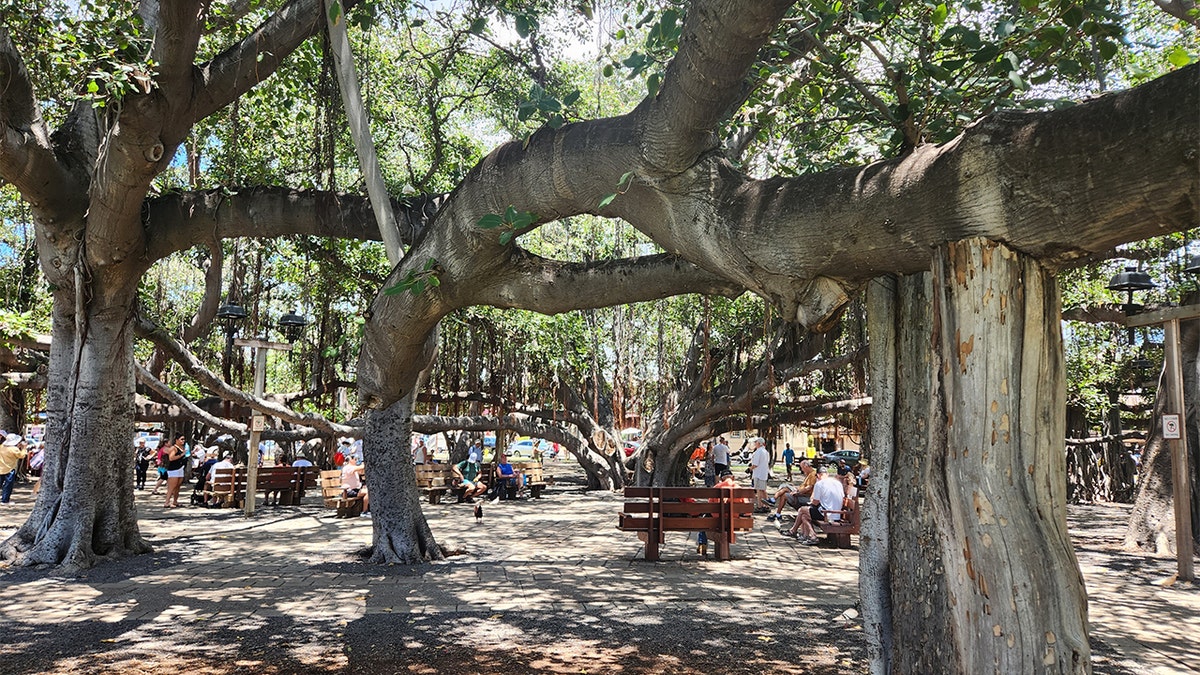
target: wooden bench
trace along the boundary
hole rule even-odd
[[[279,493],[275,505],[299,505],[304,497],[307,489],[315,487],[317,483],[317,470],[313,467],[280,467],[263,467],[258,470],[256,478],[256,492]],[[203,495],[206,502],[216,501],[219,506],[233,506],[238,507],[244,504],[247,482],[247,467],[217,469],[214,473],[214,480],[204,488]]]
[[[850,534],[858,535],[861,523],[861,504],[859,499],[847,497],[843,501],[843,506],[842,510],[826,511],[827,514],[832,513],[841,515],[839,521],[822,521],[818,525],[828,540],[834,542],[838,548],[851,548]]]
[[[545,474],[543,466],[540,462],[534,461],[525,461],[521,462],[512,462],[515,471],[524,474],[525,478],[524,486],[529,488],[531,498],[540,499],[542,493],[547,485],[553,482],[553,478]]]
[[[339,469],[320,471],[320,482],[324,507],[336,509],[336,517],[355,517],[362,513],[362,496],[350,498],[343,496],[344,491],[342,487],[342,473]]]
[[[625,503],[619,517],[618,529],[644,533],[646,542],[645,559],[649,561],[660,560],[659,547],[665,540],[665,533],[669,531],[704,532],[716,543],[716,558],[727,561],[730,557],[730,545],[736,541],[735,532],[753,530],[753,504],[755,492],[751,488],[627,487],[624,491]]]
[[[211,503],[215,502],[218,507],[236,507],[241,505],[245,495],[246,479],[246,472],[244,467],[215,469],[213,480],[208,481],[202,493],[206,503]]]
[[[417,486],[421,493],[426,496],[430,504],[439,504],[444,494],[451,489],[453,476],[450,464],[427,464],[414,465]]]

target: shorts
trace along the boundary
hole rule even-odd
[[[184,478],[185,474],[185,470],[182,468],[175,470],[166,470],[166,476],[169,478]]]
[[[753,479],[752,484],[753,489],[758,490],[766,490],[768,481],[765,479]]]
[[[348,498],[354,498],[358,496],[360,491],[359,489],[346,489],[344,492],[344,496]]]
[[[164,479],[168,477],[168,472],[165,467],[159,466],[157,469],[158,476],[160,479]]]
[[[797,492],[793,492],[788,494],[786,498],[788,506],[798,509],[802,506],[808,504],[810,500],[809,497],[801,495]]]

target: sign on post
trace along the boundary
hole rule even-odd
[[[1162,417],[1162,429],[1164,439],[1176,440],[1181,438],[1181,426],[1180,415],[1176,414],[1164,414]]]
[[[261,432],[265,430],[265,417],[261,415],[253,415],[251,419],[251,431],[256,432]]]

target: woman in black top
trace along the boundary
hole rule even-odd
[[[184,480],[185,466],[187,459],[187,453],[184,435],[179,435],[172,446],[168,449],[165,459],[167,471],[167,489],[164,507],[169,508],[178,507],[179,491]]]

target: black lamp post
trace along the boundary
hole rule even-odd
[[[1122,306],[1122,312],[1128,317],[1141,311],[1144,307],[1133,302],[1133,292],[1154,289],[1156,285],[1147,273],[1138,270],[1132,266],[1127,266],[1124,271],[1118,273],[1112,277],[1107,287],[1110,290],[1117,292],[1127,292],[1126,302]],[[1127,335],[1130,346],[1134,344],[1134,328],[1127,328]]]
[[[288,341],[288,342],[293,343],[298,340],[309,323],[307,318],[298,314],[297,309],[291,311],[281,316],[278,322],[278,327]]]
[[[238,329],[239,324],[248,317],[247,311],[238,304],[230,302],[223,305],[218,309],[216,316],[225,323],[227,340],[224,357],[223,372],[224,378],[227,383],[231,383],[231,360],[234,343],[234,336]]]

